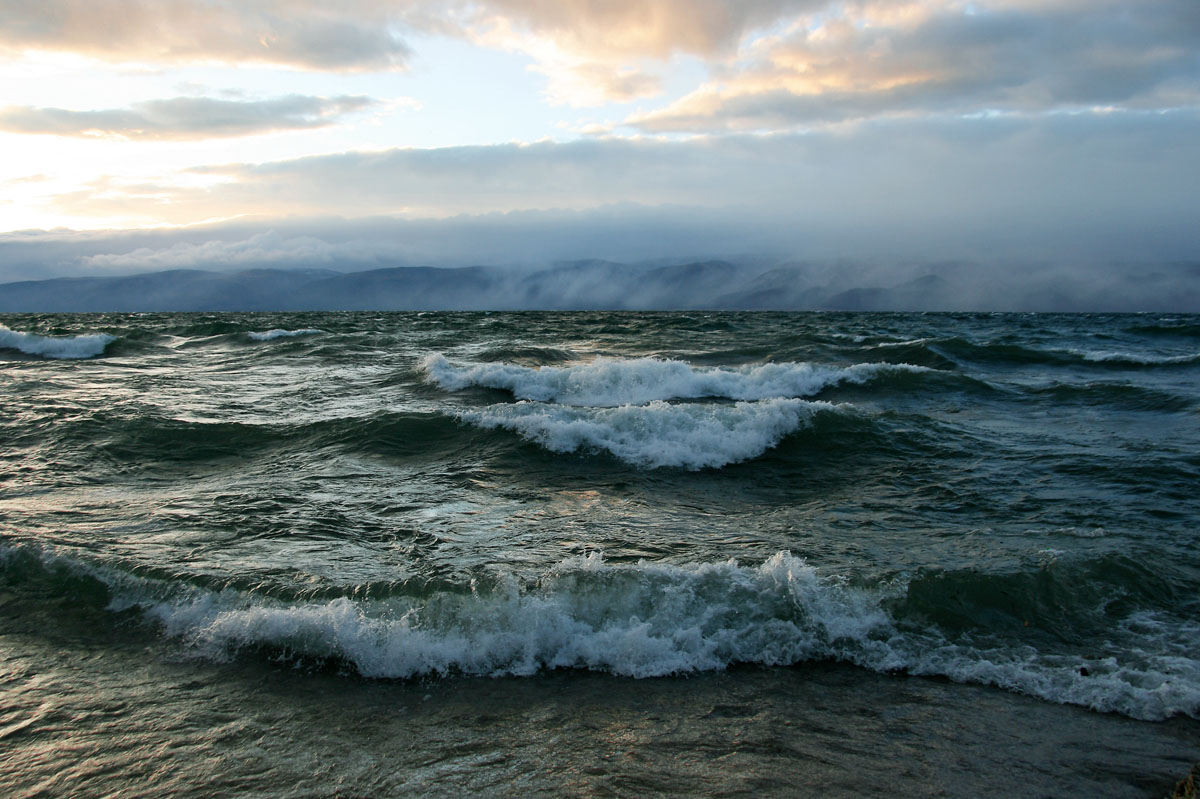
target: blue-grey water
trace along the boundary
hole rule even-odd
[[[568,795],[926,795],[1163,796],[1200,755],[1200,315],[616,313],[8,314],[0,319],[0,780],[9,795],[215,796]]]

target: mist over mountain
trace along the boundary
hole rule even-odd
[[[546,268],[402,266],[346,272],[323,269],[251,269],[236,271],[178,269],[108,277],[70,277],[0,284],[0,312],[361,310],[842,310],[865,311],[1200,311],[1200,261],[1180,261],[1141,265],[1117,264],[1084,268],[1038,264],[985,265],[954,262],[889,265],[847,261],[781,261],[762,258],[631,263],[591,260],[560,263]]]

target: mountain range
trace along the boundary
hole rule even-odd
[[[105,277],[68,277],[0,284],[0,312],[383,310],[851,310],[1184,311],[1200,311],[1200,263],[1169,264],[1131,276],[1118,270],[1087,275],[1059,270],[982,270],[954,264],[941,264],[879,274],[857,266],[787,262],[780,264],[737,264],[721,260],[636,264],[593,260],[564,263],[539,270],[484,266],[459,267],[403,266],[351,272],[316,269],[254,269],[239,271],[174,270]]]

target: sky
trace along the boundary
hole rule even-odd
[[[569,258],[633,259],[762,254],[791,258],[958,259],[1010,258],[1072,263],[1196,259],[1200,242],[1200,1],[1184,0],[441,0],[0,0],[0,280],[187,267],[318,265],[345,269],[404,263],[522,263]]]

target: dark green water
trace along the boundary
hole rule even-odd
[[[902,797],[947,794],[1160,796],[1200,753],[1200,316],[1135,315],[468,313],[422,314],[285,314],[11,315],[0,318],[0,635],[3,653],[0,779],[19,795],[249,794],[267,796],[522,794],[857,795],[874,784]]]

